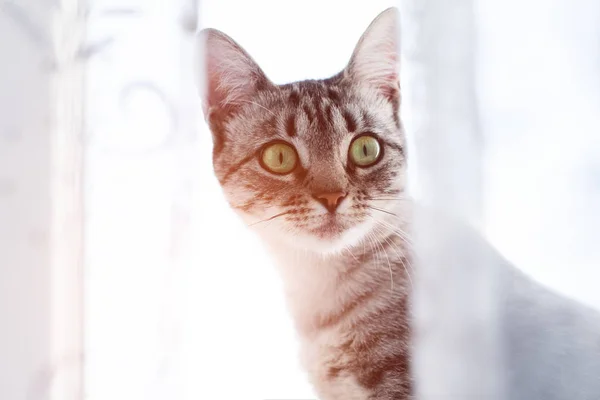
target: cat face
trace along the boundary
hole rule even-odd
[[[199,37],[203,46],[204,84],[202,89],[204,112],[214,138],[213,160],[215,172],[230,204],[248,224],[273,239],[285,241],[293,245],[323,252],[337,251],[356,244],[365,238],[388,212],[386,207],[400,199],[405,183],[404,137],[399,118],[399,87],[397,70],[396,11],[390,8],[376,18],[359,41],[348,65],[341,73],[329,79],[304,81],[280,86],[271,83],[250,56],[228,36],[216,30],[204,30]]]

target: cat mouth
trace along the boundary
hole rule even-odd
[[[314,234],[320,238],[327,239],[331,239],[339,236],[347,229],[346,225],[341,222],[339,218],[334,215],[329,215],[324,218],[324,222],[317,227],[313,230]]]

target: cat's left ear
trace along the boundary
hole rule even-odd
[[[359,84],[369,85],[378,90],[383,95],[392,100],[399,100],[399,48],[398,44],[399,22],[399,13],[397,8],[391,7],[384,11],[376,17],[363,34],[355,48],[349,63],[345,71],[346,75]]]
[[[197,80],[202,100],[202,104],[205,117],[207,121],[215,110],[220,114],[229,112],[246,103],[251,102],[257,91],[271,83],[257,64],[247,52],[229,36],[215,29],[208,28],[201,31],[197,37],[196,67],[198,72]]]

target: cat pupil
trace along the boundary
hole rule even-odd
[[[367,151],[367,147],[364,143],[363,146],[363,151],[365,158],[368,154]]]
[[[281,151],[279,154],[279,160],[280,164],[283,164],[283,154]]]

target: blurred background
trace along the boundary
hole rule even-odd
[[[192,60],[195,30],[205,27],[219,28],[241,43],[275,83],[331,76],[344,67],[360,35],[377,14],[397,1],[350,2],[339,0],[276,1],[272,0],[55,0],[0,0],[0,311],[0,398],[10,400],[66,399],[121,400],[180,399],[315,399],[297,362],[297,345],[275,268],[258,241],[229,210],[212,173],[210,135],[200,113]],[[593,0],[473,0],[476,26],[475,79],[484,154],[484,230],[489,239],[505,256],[542,283],[600,309],[600,245],[600,2]],[[410,109],[401,110],[410,119]]]

